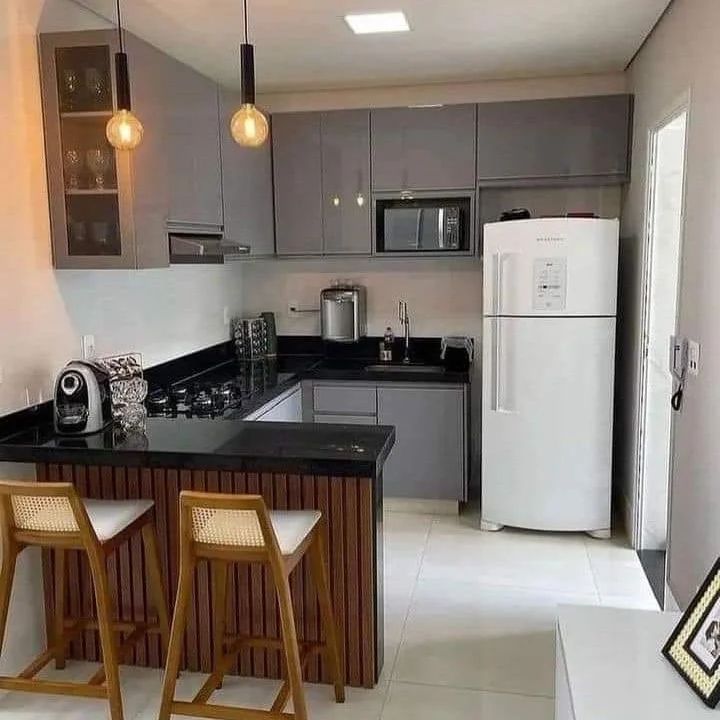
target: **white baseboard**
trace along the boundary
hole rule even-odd
[[[458,501],[438,500],[412,499],[406,498],[389,498],[385,497],[383,501],[385,511],[389,512],[422,514],[437,515],[459,515],[459,505]]]

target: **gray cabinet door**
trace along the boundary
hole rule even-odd
[[[272,122],[277,255],[306,255],[321,254],[323,250],[321,162],[321,128],[320,113],[289,113],[273,115]]]
[[[170,202],[168,220],[173,223],[184,225],[222,226],[222,190],[218,112],[218,89],[215,83],[182,63],[173,61],[168,67],[165,85],[157,91],[166,105],[167,113],[166,139],[170,177]]]
[[[325,254],[371,254],[370,191],[370,114],[368,110],[326,112],[321,115],[322,171],[323,200],[322,204],[324,248]]]
[[[454,105],[434,108],[398,108],[371,110],[373,189],[379,191],[430,190],[475,188],[476,105]]]
[[[270,141],[258,148],[241,147],[234,141],[230,132],[230,120],[240,105],[240,94],[226,90],[220,90],[220,132],[222,163],[222,179],[225,238],[251,247],[251,255],[260,256],[274,255],[275,248],[272,173],[272,151]]]
[[[378,386],[378,424],[396,426],[396,443],[384,467],[384,494],[389,497],[460,500],[465,500],[466,437],[465,391],[463,387],[414,386]]]
[[[624,182],[628,178],[631,107],[631,95],[604,96],[479,104],[478,109],[478,183],[483,184],[511,184],[536,183],[544,180],[583,179],[601,182]]]

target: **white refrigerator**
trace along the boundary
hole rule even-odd
[[[506,526],[552,531],[584,531],[599,537],[609,537],[611,513],[611,472],[619,226],[618,220],[550,218],[486,224],[484,229],[483,284],[482,447],[482,529],[497,530]]]

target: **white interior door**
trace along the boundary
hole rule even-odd
[[[671,336],[675,336],[678,311],[677,305],[683,223],[685,158],[687,120],[687,109],[685,108],[654,130],[651,138],[648,206],[643,368],[639,456],[640,520],[639,546],[644,550],[665,550],[667,544],[669,491],[672,468],[672,412],[670,401],[673,390],[673,381],[669,366]]]
[[[540,530],[581,531],[603,530],[610,527],[610,505],[615,334],[616,318],[485,318],[483,332],[482,489],[482,517],[485,522]]]

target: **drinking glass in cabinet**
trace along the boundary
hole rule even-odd
[[[63,158],[63,162],[65,177],[65,185],[67,189],[78,189],[80,186],[80,175],[82,171],[83,163],[80,153],[77,149],[69,149],[64,152]]]
[[[96,221],[92,223],[92,238],[95,243],[101,246],[107,246],[110,240],[110,223],[103,221]]]
[[[86,85],[92,105],[97,107],[102,106],[107,93],[107,82],[104,73],[99,69],[95,67],[87,67],[85,70],[85,79]]]
[[[79,79],[76,70],[72,68],[65,68],[62,72],[62,93],[64,100],[64,104],[68,111],[72,111],[76,109],[77,105],[79,88]]]
[[[104,189],[106,186],[106,175],[111,168],[112,162],[112,156],[110,151],[106,149],[96,148],[87,151],[87,166],[93,176],[93,181],[95,189]]]
[[[68,227],[71,245],[74,247],[80,247],[85,245],[87,238],[87,229],[86,222],[70,219],[68,223]]]

